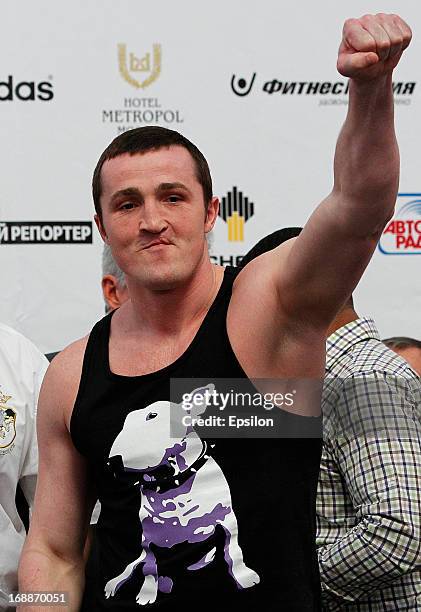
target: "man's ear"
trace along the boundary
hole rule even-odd
[[[95,222],[102,239],[106,244],[108,244],[108,240],[107,235],[105,231],[101,217],[97,214],[94,215],[94,220]]]
[[[118,291],[117,280],[115,276],[111,275],[104,275],[101,282],[104,299],[108,305],[111,310],[115,310],[116,308],[120,307],[121,303],[119,298]]]
[[[215,223],[218,216],[219,208],[219,201],[218,197],[214,196],[209,203],[207,208],[205,220],[205,233],[210,232],[213,228]]]

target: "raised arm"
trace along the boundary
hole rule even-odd
[[[333,190],[313,213],[299,236],[258,257],[245,266],[236,279],[227,317],[227,329],[231,344],[245,372],[251,378],[289,378],[312,379],[320,377],[324,370],[325,338],[329,325],[352,292],[371,258],[383,228],[392,215],[397,193],[399,174],[399,156],[393,121],[392,73],[411,38],[410,28],[398,16],[382,14],[345,22],[337,65],[340,72],[351,79],[348,114],[336,146]]]
[[[39,591],[68,592],[69,606],[65,608],[71,612],[79,610],[84,584],[84,572],[83,551],[91,507],[89,503],[88,479],[84,460],[73,446],[68,429],[68,420],[75,398],[80,375],[80,345],[76,344],[57,356],[49,367],[41,389],[38,412],[39,473],[33,514],[29,532],[21,558],[19,570],[19,592],[34,592]],[[24,606],[25,612],[38,609]]]
[[[394,129],[394,105],[392,89],[392,73],[411,38],[411,30],[404,21],[395,15],[377,14],[346,21],[343,30],[343,38],[340,46],[337,65],[340,73],[350,78],[349,103],[348,114],[337,143],[334,165],[334,186],[331,193],[312,214],[303,231],[291,247],[280,247],[282,265],[273,257],[272,266],[278,266],[280,298],[287,316],[319,326],[326,327],[357,284],[372,255],[383,228],[392,215],[397,194],[399,175],[399,154]]]

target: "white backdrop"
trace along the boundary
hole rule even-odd
[[[421,179],[418,150],[421,110],[421,7],[418,2],[353,1],[351,15],[347,3],[330,0],[294,4],[268,0],[257,3],[241,0],[200,3],[189,0],[150,2],[129,0],[92,2],[77,0],[66,2],[18,0],[2,4],[2,36],[0,42],[1,185],[0,190],[0,252],[2,292],[0,320],[23,332],[44,351],[57,350],[88,331],[103,312],[100,278],[101,240],[94,227],[92,244],[84,243],[80,223],[92,221],[93,209],[90,192],[91,174],[99,154],[120,129],[156,123],[181,131],[201,148],[210,163],[216,195],[225,196],[235,187],[254,204],[254,213],[244,225],[244,240],[229,240],[228,225],[221,217],[216,224],[212,253],[217,262],[244,254],[261,237],[279,227],[302,225],[314,207],[331,189],[334,144],[346,111],[345,81],[334,69],[343,20],[369,12],[400,12],[414,30],[414,42],[396,72],[396,121],[402,161],[400,193],[396,218],[405,222],[391,227],[405,234],[386,234],[364,277],[355,295],[358,312],[375,316],[382,334],[421,336],[421,247],[414,246],[421,235],[421,208]],[[28,244],[29,238],[44,238],[45,244]],[[68,240],[74,243],[53,243],[51,237]],[[119,62],[118,45],[125,45]],[[133,80],[146,86],[135,88]],[[128,80],[122,74],[125,62]]]

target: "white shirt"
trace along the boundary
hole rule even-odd
[[[33,503],[38,465],[38,454],[35,425],[36,409],[41,382],[49,363],[30,341],[14,330],[0,323],[0,610],[15,609],[8,606],[10,592],[18,590],[17,569],[21,551],[26,535],[24,526],[18,514],[15,502],[16,487],[19,482],[30,507]]]

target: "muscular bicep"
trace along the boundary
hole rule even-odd
[[[362,229],[359,233],[354,226],[353,231],[347,230],[348,225],[340,217],[341,206],[336,195],[331,194],[315,211],[299,236],[271,252],[270,263],[272,273],[277,279],[277,285],[282,307],[287,316],[310,324],[317,328],[326,329],[344,303],[348,299],[358,283],[375,249],[380,232],[367,233]]]

